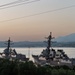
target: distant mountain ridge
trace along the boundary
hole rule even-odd
[[[75,33],[71,34],[64,36],[53,39],[54,42],[52,42],[52,46],[55,47],[75,47]],[[10,46],[13,47],[47,47],[47,43],[46,43],[42,41],[33,42],[27,41],[21,41],[19,42],[12,42],[15,43]],[[0,47],[7,47],[7,45],[5,43],[7,42],[1,41],[0,42]]]
[[[54,41],[61,42],[75,42],[75,33],[70,34],[68,35],[55,38]]]
[[[12,42],[14,43],[10,46],[13,47],[45,47],[47,44],[41,41],[39,42],[40,41],[36,42],[25,41],[22,41],[18,42]],[[2,41],[4,42],[0,41],[0,47],[7,47],[6,42]]]

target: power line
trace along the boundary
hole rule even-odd
[[[0,7],[4,7],[7,6],[18,3],[27,1],[29,0],[16,0],[18,1],[11,2],[6,4],[0,5]]]
[[[0,10],[3,9],[9,8],[21,5],[27,4],[39,1],[41,0],[32,0],[34,1],[30,1],[21,3],[14,5],[9,6],[2,8],[0,8]]]
[[[2,21],[0,21],[0,23],[11,21],[24,18],[35,16],[44,14],[52,12],[58,11],[71,8],[74,7],[75,7],[75,5],[70,6],[66,7],[65,7],[53,10],[51,10],[47,11],[34,14],[26,16],[19,17],[15,18]]]

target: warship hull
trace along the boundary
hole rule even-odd
[[[40,55],[32,55],[33,58],[35,63],[40,65],[44,65],[57,66],[61,66],[65,65],[70,67],[75,65],[75,59],[69,58],[67,55],[67,53],[66,55],[64,51],[60,49],[56,50],[51,47],[51,39],[53,39],[52,34],[50,31],[50,35],[46,38],[48,39],[47,43],[48,45],[46,49],[42,51]]]

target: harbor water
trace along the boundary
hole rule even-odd
[[[33,61],[32,54],[36,55],[40,55],[40,53],[41,53],[43,49],[46,49],[43,47],[41,48],[37,47],[39,48],[35,47],[30,47],[32,48],[12,48],[14,49],[18,52],[17,53],[25,54],[27,58],[28,57],[31,58],[29,59]],[[55,48],[57,47],[53,48],[56,50],[59,49],[63,49],[63,50],[69,57],[70,58],[75,58],[75,48],[69,48],[65,47],[67,48],[63,47],[61,47]],[[4,52],[2,51],[6,48],[0,48],[0,52]]]

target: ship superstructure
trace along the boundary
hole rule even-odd
[[[16,60],[15,59],[22,61],[28,61],[29,59],[30,58],[26,58],[26,55],[20,54],[17,53],[16,50],[11,48],[10,45],[11,47],[11,42],[13,42],[9,39],[11,38],[9,38],[6,44],[7,44],[7,48],[5,49],[4,50],[1,54],[0,52],[1,58],[12,60]]]
[[[73,65],[73,61],[67,56],[67,53],[66,55],[64,51],[60,49],[56,50],[51,47],[51,40],[55,37],[52,37],[52,32],[50,32],[50,35],[46,38],[47,40],[47,44],[48,44],[46,49],[43,50],[40,55],[32,55],[33,59],[34,57],[34,61],[38,66],[38,64],[41,65],[46,65],[47,64],[53,66],[58,66],[59,64],[59,66],[63,65],[72,66]]]

